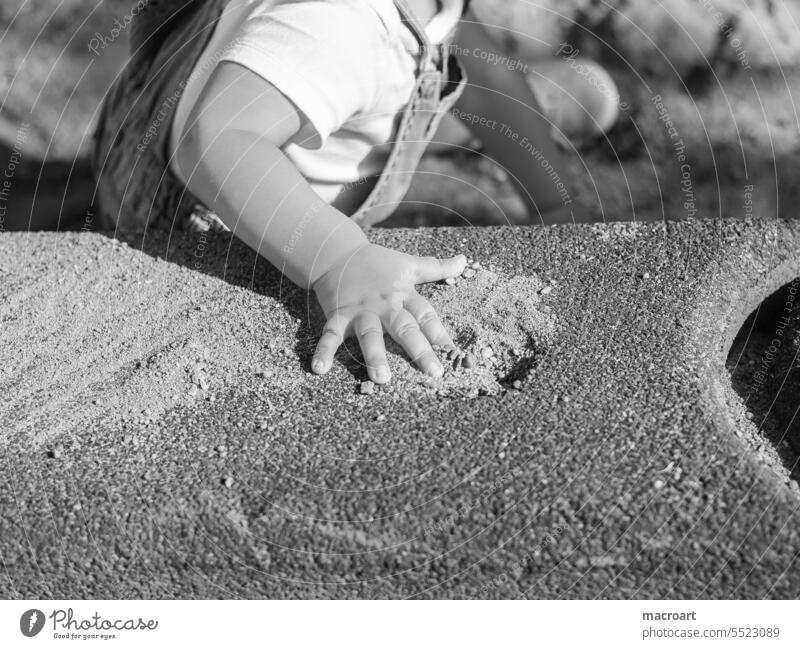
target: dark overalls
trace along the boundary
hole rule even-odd
[[[94,167],[97,184],[95,202],[102,227],[106,229],[139,230],[147,228],[187,230],[206,230],[220,223],[171,171],[170,131],[176,108],[187,82],[212,35],[229,0],[150,0],[139,3],[140,11],[133,19],[130,61],[106,98],[95,135]],[[450,40],[433,46],[404,0],[394,0],[398,11],[420,45],[416,83],[408,104],[398,119],[396,136],[386,165],[366,200],[351,217],[364,228],[386,219],[396,209],[407,191],[414,171],[442,116],[452,107],[465,86],[465,77],[457,61],[449,53]]]

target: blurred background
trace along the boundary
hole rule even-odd
[[[512,59],[530,65],[534,77],[536,62],[561,59],[565,65],[586,59],[602,63],[619,89],[620,115],[607,133],[581,139],[564,147],[577,197],[593,220],[656,220],[695,217],[792,216],[798,197],[800,126],[796,100],[800,95],[800,3],[788,0],[472,0],[476,12],[486,23],[497,26],[493,33]],[[121,23],[132,5],[131,0],[3,0],[0,10],[0,159],[14,172],[1,227],[6,230],[39,230],[57,210],[60,229],[84,227],[94,188],[88,158],[93,127],[102,98],[127,59],[129,28]],[[387,225],[481,225],[529,222],[502,171],[472,147],[439,147],[423,161],[424,174],[419,174],[405,204]],[[665,127],[665,113],[677,129],[677,139]]]

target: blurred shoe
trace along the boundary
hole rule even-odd
[[[566,148],[579,147],[595,139],[612,128],[619,117],[621,103],[617,85],[602,66],[592,60],[581,58],[544,60],[530,65],[527,79],[546,117],[552,124],[552,137]],[[448,114],[442,120],[436,134],[428,148],[428,153],[435,154],[449,152],[456,148],[480,149],[480,143],[462,122]]]
[[[579,146],[598,137],[612,128],[618,119],[620,110],[620,98],[617,86],[606,70],[596,62],[581,57],[538,62],[531,65],[527,78],[547,118],[553,123],[553,137],[563,144]]]

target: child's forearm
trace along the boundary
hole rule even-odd
[[[190,189],[240,237],[299,285],[313,290],[327,319],[311,364],[312,371],[322,375],[331,369],[337,349],[348,336],[357,336],[371,381],[385,384],[391,377],[383,335],[388,332],[422,370],[432,376],[441,376],[445,370],[431,346],[453,347],[453,342],[430,304],[415,289],[415,284],[442,280],[462,274],[467,262],[463,256],[447,259],[413,256],[368,242],[358,225],[323,201],[282,151],[282,147],[301,131],[306,115],[287,97],[265,79],[235,63],[223,62],[212,74],[185,125],[176,151],[178,165]]]
[[[497,45],[483,26],[469,14],[461,25],[458,39],[460,59],[468,73],[469,83],[458,103],[456,115],[462,118],[500,164],[507,169],[519,193],[533,212],[544,212],[563,205],[567,179],[563,160],[551,137],[550,126],[521,71],[490,63],[479,53],[497,51]]]
[[[209,141],[186,142],[180,149],[179,164],[187,176],[189,189],[220,217],[235,235],[266,258],[296,284],[308,289],[329,269],[367,243],[365,234],[354,222],[322,200],[278,147],[264,138],[255,138],[251,132],[232,129],[223,131]]]

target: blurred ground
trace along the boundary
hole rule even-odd
[[[503,27],[509,52],[524,62],[555,55],[562,48],[564,55],[593,58],[605,64],[620,87],[623,112],[616,128],[604,139],[570,155],[570,165],[577,184],[579,200],[592,209],[598,220],[642,220],[679,219],[685,216],[776,216],[780,205],[796,204],[800,123],[796,106],[800,84],[800,7],[793,3],[689,0],[607,2],[539,0],[535,2],[474,3],[483,21]],[[488,161],[464,156],[449,160],[429,159],[423,168],[442,175],[418,176],[415,188],[422,202],[446,195],[446,208],[438,208],[436,217],[448,223],[525,222],[520,203],[506,189]],[[412,224],[419,205],[410,205],[395,221]],[[672,120],[675,130],[671,135],[664,120]],[[444,179],[452,170],[459,180]]]
[[[127,34],[124,30],[117,38],[110,40],[115,20],[124,18],[130,4],[127,0],[80,2],[76,0],[64,0],[58,3],[45,3],[22,0],[7,0],[0,7],[0,165],[11,171],[11,188],[0,221],[0,230],[35,230],[51,226],[49,215],[60,214],[60,228],[80,228],[92,202],[93,185],[88,158],[93,127],[102,97],[127,57]],[[96,55],[88,49],[95,34],[103,34],[109,44]]]
[[[117,71],[124,65],[128,47],[127,30],[123,32],[96,55],[87,48],[96,32],[110,39],[115,20],[123,20],[132,3],[128,0],[66,0],[56,3],[32,2],[28,0],[5,0],[0,7],[0,93],[2,100],[1,109],[6,121],[31,123],[35,129],[25,147],[30,155],[42,155],[46,152],[55,157],[69,158],[86,149],[99,103]]]
[[[605,64],[622,90],[622,116],[608,137],[568,154],[577,196],[598,220],[656,220],[689,216],[775,216],[782,206],[797,201],[797,154],[800,128],[792,89],[799,87],[800,9],[794,3],[747,0],[667,0],[656,3],[634,0],[608,2],[540,0],[536,2],[481,2],[475,7],[485,22],[499,26],[510,55],[526,62],[564,52],[593,58]],[[86,150],[99,101],[124,61],[129,30],[114,34],[115,20],[124,21],[130,0],[102,0],[89,3],[67,0],[54,5],[13,0],[0,6],[0,137],[13,143],[21,123],[30,123],[22,154],[28,164],[42,157],[70,160]],[[405,205],[388,225],[494,224],[527,222],[521,206],[495,165],[478,154],[462,151],[427,158]],[[56,191],[59,185],[54,178],[38,185]],[[107,44],[90,52],[93,37]],[[91,186],[83,183],[78,191],[91,194]],[[37,176],[38,166],[24,171]]]

